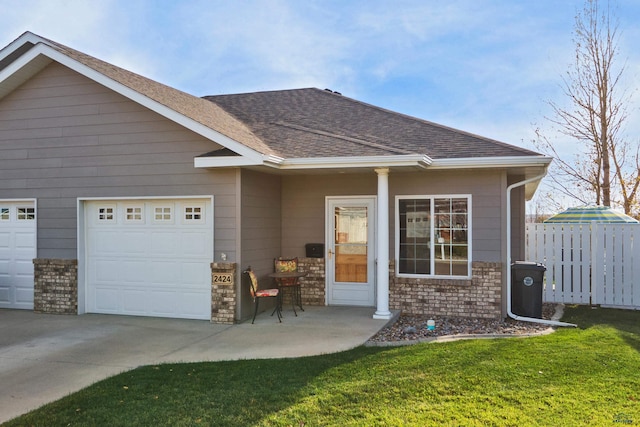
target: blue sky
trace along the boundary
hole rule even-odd
[[[211,0],[0,0],[0,45],[6,45],[27,30],[59,42],[197,96],[306,87],[329,88],[365,102],[531,149],[534,124],[544,124],[544,116],[550,114],[546,100],[562,101],[560,78],[570,64],[573,52],[572,35],[575,14],[584,4],[583,0],[347,0],[239,0],[233,1]],[[616,13],[620,20],[622,60],[627,60],[627,85],[637,88],[640,75],[640,49],[634,41],[640,39],[640,0],[618,0]],[[640,116],[633,110],[630,131],[636,140],[640,132]]]

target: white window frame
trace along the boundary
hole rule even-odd
[[[472,259],[472,194],[436,194],[434,195],[395,195],[395,273],[396,277],[417,278],[442,278],[462,280],[470,280],[472,273],[471,269]],[[435,199],[467,199],[467,251],[468,256],[467,263],[467,275],[439,275],[435,274],[435,265],[436,259],[435,254],[438,244],[435,239],[435,226],[433,221],[435,208]],[[429,217],[433,220],[429,221],[430,250],[430,274],[400,273],[400,214],[399,209],[401,200],[430,200],[430,210]]]
[[[35,221],[36,219],[36,211],[35,207],[25,206],[16,206],[16,220],[19,221]],[[22,209],[24,212],[20,213]]]
[[[124,224],[145,224],[145,208],[144,204],[124,204],[122,207],[122,216]],[[133,210],[133,212],[128,212],[129,208]],[[139,212],[136,212],[135,209],[139,209]],[[136,218],[137,215],[140,218]]]
[[[189,204],[185,203],[182,207],[182,224],[200,224],[205,222],[206,208],[205,204]],[[200,209],[200,213],[191,212],[187,212],[188,209]],[[200,218],[188,218],[189,215],[194,216],[199,214]]]
[[[176,208],[174,204],[158,204],[153,206],[151,215],[153,223],[160,224],[173,224],[175,220]],[[157,209],[161,209],[161,212],[157,212]],[[157,215],[162,216],[158,219]],[[168,214],[169,218],[165,218]],[[168,209],[168,212],[165,210]]]
[[[96,223],[113,223],[117,222],[117,218],[118,214],[116,205],[100,205],[102,206],[97,206],[95,219]],[[102,209],[111,209],[111,213],[105,212],[101,212]],[[107,217],[111,214],[111,218]],[[100,216],[104,215],[104,217]]]

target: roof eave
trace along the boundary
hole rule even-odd
[[[354,157],[338,157],[296,158],[287,159],[274,155],[262,155],[262,162],[240,156],[196,157],[194,163],[196,168],[209,168],[251,166],[261,166],[284,171],[325,170],[336,169],[340,170],[385,167],[400,167],[426,169],[432,161],[428,156],[420,155],[378,156]]]
[[[553,159],[549,157],[541,155],[534,155],[532,156],[518,156],[496,157],[463,158],[441,159],[434,159],[429,169],[445,169],[494,168],[523,168],[532,167],[547,168]]]
[[[356,169],[381,167],[400,168],[415,168],[427,170],[501,168],[512,169],[532,170],[537,174],[546,170],[553,158],[542,156],[522,156],[483,158],[433,159],[425,155],[417,154],[415,155],[380,156],[338,157],[286,158],[273,155],[262,155],[261,160],[241,156],[199,157],[195,158],[195,167],[200,168],[234,167],[239,166],[263,166],[279,170],[305,170]]]
[[[294,158],[286,159],[273,156],[265,156],[264,165],[283,170],[336,169],[349,169],[385,167],[407,167],[425,169],[432,163],[432,159],[425,155],[398,155],[394,156],[368,156],[346,157],[325,157],[303,158]]]

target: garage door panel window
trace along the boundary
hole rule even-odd
[[[116,211],[115,207],[111,206],[107,206],[109,207],[99,207],[97,210],[98,216],[97,218],[99,222],[115,222],[116,220]]]
[[[173,208],[170,206],[158,206],[154,208],[154,222],[159,223],[173,223]]]
[[[204,223],[204,206],[198,206],[184,206],[184,214],[183,218],[185,224]]]
[[[454,196],[396,196],[396,256],[399,276],[414,277],[433,276],[456,277],[470,277],[470,217],[471,195],[456,195]]]
[[[19,207],[17,210],[17,219],[20,221],[30,221],[35,220],[36,217],[35,212],[35,208],[29,207]]]
[[[10,219],[10,209],[8,208],[6,208],[2,207],[4,208],[0,208],[0,221],[9,221]]]
[[[131,206],[129,207],[125,207],[125,213],[124,217],[125,219],[125,223],[129,223],[140,224],[144,223],[144,212],[142,206]]]

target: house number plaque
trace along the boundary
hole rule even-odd
[[[231,273],[214,273],[213,278],[213,283],[216,284],[232,284],[232,277],[233,277]]]

